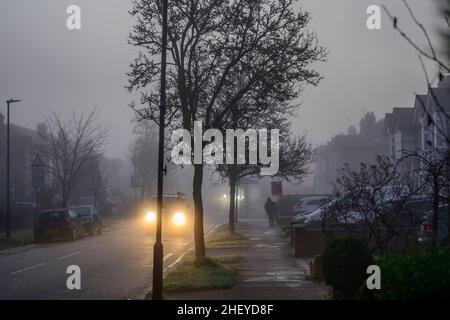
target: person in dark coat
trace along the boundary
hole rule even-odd
[[[269,219],[270,226],[273,227],[274,225],[274,219],[276,212],[276,204],[268,197],[265,203],[265,210],[268,215]]]

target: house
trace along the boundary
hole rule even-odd
[[[413,157],[406,157],[411,153],[418,151],[419,135],[419,127],[414,120],[415,108],[411,107],[407,107],[405,108],[393,108],[392,112],[385,115],[386,122],[385,120],[384,133],[388,137],[389,147],[389,156],[393,161],[397,161],[403,158],[403,159],[400,163],[400,169],[404,172],[410,172],[418,167],[418,160]]]
[[[444,79],[436,88],[430,88],[427,95],[416,98],[415,113],[415,120],[420,129],[420,142],[419,147],[421,151],[426,151],[432,149],[448,149],[448,139],[450,135],[450,123],[449,119],[450,113],[450,83]]]
[[[353,171],[358,169],[361,163],[374,163],[378,155],[387,155],[388,145],[387,138],[383,135],[384,119],[372,123],[368,126],[360,124],[360,134],[339,134],[335,136],[325,145],[318,148],[318,157],[315,165],[314,176],[314,192],[318,194],[330,194],[333,190],[333,184],[342,173],[342,169],[347,163]]]
[[[420,177],[422,165],[418,157],[408,157],[408,155],[414,154],[427,153],[434,150],[445,150],[449,148],[450,126],[450,78],[448,76],[439,83],[437,87],[429,88],[427,94],[416,95],[413,107],[403,108],[393,108],[392,112],[386,114],[384,132],[389,142],[389,155],[393,161],[397,161],[403,159],[399,164],[401,169],[406,173],[410,173]]]
[[[10,166],[11,170],[10,179],[10,187],[11,203],[18,202],[34,202],[35,196],[32,186],[31,169],[31,163],[36,154],[33,141],[36,136],[36,131],[20,126],[14,124],[10,124]],[[6,133],[7,129],[4,115],[0,111],[0,212],[1,222],[3,222],[4,213],[6,208]]]

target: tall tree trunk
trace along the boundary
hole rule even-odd
[[[68,198],[68,194],[67,187],[65,183],[63,183],[62,186],[62,200],[61,198],[62,202],[61,204],[63,209],[64,208],[67,206]]]
[[[229,180],[230,187],[229,208],[229,230],[230,234],[234,234],[235,232],[235,206],[236,186],[236,181],[233,175],[231,173]]]
[[[141,186],[141,190],[140,199],[142,201],[146,198],[144,198],[146,187],[144,182],[142,182]]]
[[[195,212],[194,225],[194,231],[195,253],[195,263],[197,266],[201,265],[203,258],[205,258],[206,254],[204,235],[203,220],[203,212],[202,193],[203,171],[203,165],[196,164],[194,167],[193,190],[193,196]]]

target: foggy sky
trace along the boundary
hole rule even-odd
[[[110,124],[112,128],[106,150],[108,156],[126,158],[128,144],[131,139],[131,120],[133,115],[127,104],[133,99],[124,88],[129,64],[135,56],[135,50],[127,44],[127,35],[130,31],[133,20],[129,15],[130,1],[124,0],[1,0],[0,6],[0,110],[5,113],[5,99],[10,98],[22,98],[25,102],[13,105],[12,122],[32,128],[51,110],[59,110],[68,116],[73,110],[87,112],[95,107],[104,124]],[[302,107],[295,121],[295,128],[298,133],[306,132],[313,143],[325,143],[332,135],[345,130],[352,123],[357,125],[364,111],[374,110],[378,119],[395,107],[412,105],[414,98],[413,91],[424,92],[426,83],[415,52],[395,33],[384,14],[381,31],[369,31],[366,27],[366,9],[368,5],[385,3],[400,19],[400,26],[406,23],[406,11],[399,0],[374,1],[360,0],[301,0],[298,4],[311,12],[313,19],[309,29],[318,33],[320,43],[330,51],[328,62],[315,66],[325,78],[318,87],[306,89],[301,99]],[[437,21],[444,23],[437,15],[435,1],[411,0],[411,4],[418,16],[431,31],[435,31]],[[66,29],[66,8],[73,3],[82,8],[82,31],[70,31]],[[404,27],[416,39],[421,40],[420,31],[409,22]]]

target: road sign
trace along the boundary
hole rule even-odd
[[[31,165],[32,173],[32,185],[35,189],[36,188],[45,183],[45,173],[46,175],[45,165],[41,158],[40,158],[39,154],[37,154]]]
[[[281,196],[283,192],[282,191],[282,181],[273,181],[272,180],[271,185],[272,196]]]

